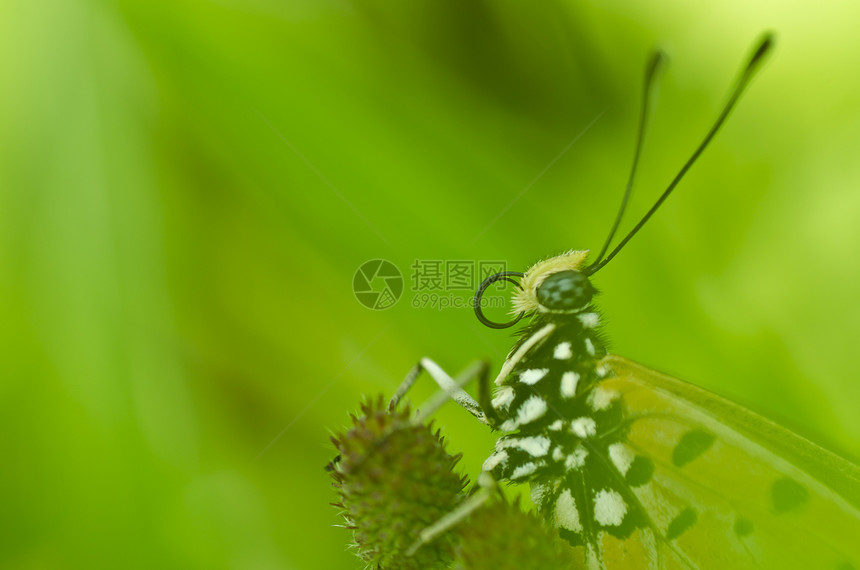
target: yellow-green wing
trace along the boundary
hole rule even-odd
[[[860,471],[857,467],[757,414],[690,384],[653,371],[621,357],[610,355],[602,362],[616,374],[598,383],[602,389],[620,394],[624,409],[624,445],[611,448],[605,460],[615,465],[631,483],[629,487],[648,519],[647,524],[623,540],[604,534],[599,550],[605,568],[798,568],[836,570],[860,569]]]

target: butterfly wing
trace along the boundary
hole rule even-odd
[[[615,373],[597,385],[619,394],[624,408],[623,445],[614,447],[614,456],[604,452],[606,464],[614,466],[629,484],[630,499],[644,515],[645,524],[629,537],[621,539],[603,533],[597,549],[606,568],[815,568],[841,570],[860,568],[860,469],[772,422],[707,391],[610,354],[602,362]]]

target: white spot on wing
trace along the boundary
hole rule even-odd
[[[622,522],[627,512],[627,506],[620,494],[614,490],[604,489],[596,493],[594,507],[594,517],[596,522],[604,526],[619,526]]]
[[[534,503],[539,509],[545,499],[547,493],[549,489],[549,485],[545,483],[546,484],[531,483],[530,496],[533,503]]]
[[[596,550],[593,544],[589,542],[586,545],[586,562],[588,570],[606,570],[606,567],[603,562],[601,554]]]
[[[520,425],[529,423],[538,419],[546,413],[547,405],[545,401],[537,395],[533,395],[521,405],[517,413],[517,423]]]
[[[600,386],[596,386],[589,395],[588,402],[592,409],[596,411],[601,411],[607,409],[614,400],[618,398],[619,394],[617,391],[607,389]]]
[[[515,394],[513,388],[509,386],[502,386],[497,392],[491,403],[494,409],[506,409],[514,399]]]
[[[533,462],[528,462],[516,468],[513,472],[511,476],[512,480],[521,478],[533,474],[537,469],[538,465]]]
[[[500,431],[507,432],[515,431],[519,426],[518,422],[513,419],[508,419],[499,427]]]
[[[563,360],[571,358],[572,355],[571,344],[570,342],[562,342],[555,347],[553,355],[555,359]]]
[[[501,439],[497,441],[497,447],[507,448],[508,447],[515,447],[521,449],[530,455],[537,457],[543,456],[548,453],[550,445],[550,441],[547,437],[541,436],[532,436],[528,437]]]
[[[595,348],[591,339],[587,338],[584,341],[584,343],[586,350],[589,355],[594,356],[595,354]]]
[[[553,460],[557,461],[558,462],[562,460],[565,456],[565,454],[564,450],[560,447],[555,447],[553,450],[552,456]]]
[[[574,499],[569,489],[564,489],[557,499],[555,507],[555,525],[576,532],[582,532],[582,526],[578,510]]]
[[[583,439],[592,436],[596,435],[596,423],[591,417],[581,417],[571,421],[571,430],[574,434]]]
[[[568,455],[565,461],[565,466],[568,471],[580,469],[584,465],[586,457],[588,456],[588,451],[580,444],[572,453]]]
[[[534,385],[539,381],[548,373],[548,369],[544,368],[545,369],[531,369],[524,371],[520,374],[519,378],[521,382],[527,385]]]
[[[548,426],[548,429],[554,431],[559,431],[563,429],[564,425],[564,421],[560,419],[554,422]]]
[[[616,443],[609,446],[608,450],[611,461],[622,475],[626,475],[635,457],[633,451],[626,445],[622,443]]]
[[[506,451],[500,451],[493,454],[484,462],[482,467],[482,471],[491,471],[500,464],[508,459],[508,455]]]
[[[585,328],[592,328],[596,327],[599,323],[599,314],[591,312],[589,313],[584,313],[579,316],[579,319]]]
[[[575,396],[578,382],[580,377],[575,371],[570,371],[563,373],[561,380],[561,395],[565,398],[571,398]]]

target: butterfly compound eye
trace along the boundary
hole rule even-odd
[[[588,279],[583,273],[573,270],[565,270],[553,274],[545,278],[538,288],[536,293],[538,302],[548,310],[565,312],[578,310],[583,308],[591,301],[594,291]]]

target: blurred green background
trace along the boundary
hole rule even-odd
[[[642,70],[650,49],[657,43],[669,53],[627,228],[649,206],[704,134],[755,39],[767,28],[777,32],[777,49],[716,141],[650,225],[596,278],[614,352],[734,398],[855,460],[860,456],[860,380],[856,361],[860,336],[860,36],[855,32],[860,9],[847,2],[494,2],[474,0],[402,3],[389,0],[3,1],[0,9],[0,568],[117,568],[346,569],[362,567],[347,549],[324,464],[333,456],[328,434],[342,427],[364,394],[390,393],[411,365],[426,354],[453,372],[484,355],[498,367],[512,341],[509,332],[481,328],[469,309],[414,308],[408,281],[413,260],[506,260],[512,270],[570,248],[599,248],[614,215],[631,161]],[[394,261],[408,279],[404,298],[392,309],[371,312],[356,301],[350,288],[356,267],[374,257]],[[492,447],[491,435],[451,405],[438,416],[472,476]],[[431,394],[429,383],[416,390],[418,400]]]

